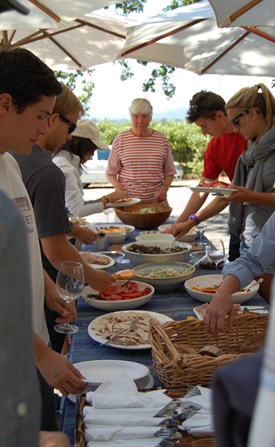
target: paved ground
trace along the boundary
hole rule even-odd
[[[185,206],[192,192],[189,187],[197,185],[198,181],[196,180],[183,180],[179,182],[175,182],[168,192],[168,200],[170,205],[173,209],[171,216],[174,220],[178,217]],[[205,233],[208,238],[223,238],[226,250],[227,252],[229,238],[227,232],[227,222],[228,212],[226,208],[223,212],[207,221],[207,228]],[[101,197],[102,195],[110,193],[112,189],[109,187],[103,186],[99,188],[98,185],[84,189],[84,198],[87,200],[95,199]],[[108,213],[96,214],[89,217],[89,221],[94,222],[113,222],[118,221],[113,210],[109,210]],[[210,196],[209,196],[206,203],[214,199]]]

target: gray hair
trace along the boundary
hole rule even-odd
[[[153,112],[153,108],[151,104],[147,99],[143,98],[137,98],[133,100],[129,109],[130,115],[135,114],[135,115],[142,114],[150,116],[151,119]]]

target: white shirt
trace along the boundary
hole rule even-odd
[[[77,155],[71,154],[66,150],[60,152],[56,155],[52,159],[55,164],[61,169],[65,176],[66,182],[65,201],[66,207],[72,215],[82,217],[88,216],[88,215],[102,212],[104,208],[103,204],[101,200],[85,203],[83,196],[84,194],[80,174],[80,159]]]
[[[49,342],[49,337],[45,319],[44,308],[44,280],[42,263],[39,242],[33,208],[26,189],[21,178],[21,174],[20,169],[15,159],[9,154],[0,155],[0,188],[4,190],[10,199],[12,200],[23,216],[26,224],[28,237],[29,250],[31,270],[33,301],[32,312],[33,310],[33,330],[47,345]]]

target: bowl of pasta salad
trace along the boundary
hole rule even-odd
[[[179,262],[170,263],[154,264],[152,263],[144,264],[134,267],[135,277],[138,280],[143,281],[151,285],[159,292],[169,292],[177,289],[184,284],[185,281],[193,276],[195,269],[191,264]]]

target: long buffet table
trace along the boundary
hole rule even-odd
[[[162,386],[152,367],[151,354],[150,349],[138,350],[127,350],[105,346],[100,344],[92,339],[89,335],[87,329],[90,322],[105,312],[95,309],[88,305],[83,299],[78,299],[78,318],[76,323],[80,330],[72,336],[69,354],[69,360],[73,363],[81,362],[91,360],[123,360],[141,363],[149,367],[151,374],[154,378],[154,386]],[[161,294],[156,292],[151,300],[146,304],[140,308],[140,310],[157,312],[168,316],[175,320],[182,320],[189,316],[194,315],[193,311],[193,307],[200,305],[201,303],[190,296],[183,286],[175,292]],[[68,435],[73,446],[74,431],[76,419],[75,414],[75,404],[67,398],[63,398],[61,404],[61,424],[60,429]],[[111,273],[126,268],[132,268],[132,265],[128,259],[124,258],[122,263],[116,264],[107,270]],[[256,295],[253,300],[247,301],[247,305],[267,305],[260,295]],[[217,273],[215,271],[197,268],[194,276]],[[127,243],[135,240],[139,231],[135,231],[127,240]],[[85,249],[95,251],[94,245],[89,246],[85,246]]]

